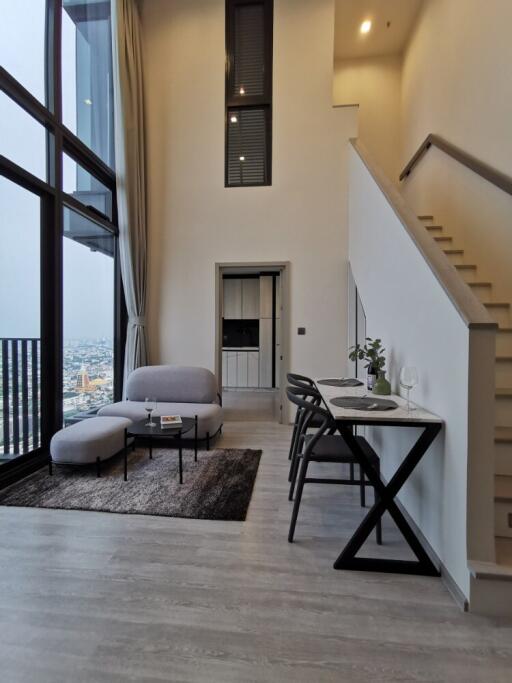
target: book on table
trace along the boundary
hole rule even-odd
[[[182,426],[182,420],[181,416],[177,415],[171,415],[169,416],[161,416],[160,420],[161,428],[165,429],[166,428],[178,427]]]

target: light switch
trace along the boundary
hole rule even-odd
[[[299,327],[297,333],[299,335],[305,335],[306,333],[306,328],[304,327]]]

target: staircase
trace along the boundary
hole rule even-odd
[[[509,569],[512,578],[512,308],[510,302],[496,300],[492,282],[481,278],[477,264],[466,262],[464,249],[460,248],[442,226],[435,223],[433,215],[417,216],[424,224],[427,231],[438,244],[463,279],[488,310],[491,316],[499,325],[496,346],[495,383],[495,395],[496,413],[494,446],[495,468],[495,532],[497,565],[503,565],[504,573],[508,574]]]

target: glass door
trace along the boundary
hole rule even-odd
[[[0,324],[0,342],[1,352],[0,375],[1,404],[0,417],[0,465],[37,450],[41,443],[41,203],[40,197],[4,177],[0,176]]]

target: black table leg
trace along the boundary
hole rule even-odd
[[[153,458],[152,451],[152,439],[150,435],[149,438],[149,458],[151,459]]]
[[[417,465],[441,429],[441,424],[416,425],[423,428],[422,433],[387,485],[384,484],[379,475],[357,442],[349,426],[340,421],[338,427],[348,446],[375,490],[375,503],[341,553],[333,565],[335,569],[399,573],[432,576],[440,576],[439,572],[430,559],[408,523],[394,501],[394,499]],[[411,561],[355,557],[383,515],[385,511],[389,512],[410,548],[418,559]]]
[[[197,462],[198,446],[198,417],[199,416],[195,415],[195,425],[194,430],[195,428],[194,437],[194,461]]]
[[[52,457],[50,453],[48,462],[49,470],[49,475],[51,476],[53,473],[52,461]]]
[[[179,444],[179,479],[181,485],[183,482],[183,476],[182,455],[182,434],[181,430],[178,434]]]
[[[128,444],[127,429],[125,429],[124,432],[124,480],[126,483],[127,479],[127,468],[128,448]]]

